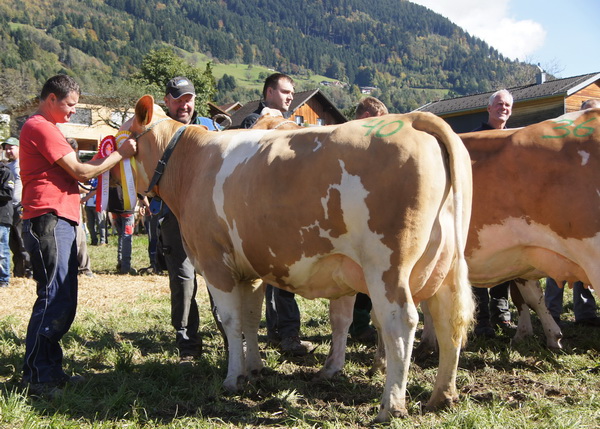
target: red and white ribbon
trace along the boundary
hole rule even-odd
[[[96,211],[99,212],[106,211],[108,202],[109,178],[109,171],[102,173],[98,180],[96,195]],[[110,135],[101,140],[98,153],[100,159],[108,156],[116,150],[116,141],[114,136]]]
[[[135,158],[128,158],[120,161],[121,180],[123,192],[124,206],[124,210],[133,210],[137,203],[134,171],[136,170]],[[131,132],[126,130],[120,130],[115,137],[117,147],[119,147],[131,136]]]

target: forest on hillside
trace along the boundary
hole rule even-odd
[[[186,52],[207,54],[213,61],[262,65],[292,75],[320,74],[352,85],[378,87],[377,95],[395,111],[407,111],[427,101],[427,89],[445,89],[459,95],[488,91],[500,87],[527,83],[534,75],[534,66],[508,60],[481,40],[471,36],[445,18],[423,7],[404,0],[297,0],[292,3],[262,0],[19,0],[4,0],[0,6],[0,104],[11,104],[21,95],[31,95],[44,79],[57,72],[71,73],[84,82],[109,83],[115,79],[127,79],[136,73],[145,55],[154,49],[167,46]],[[15,82],[19,83],[20,93],[15,95]]]

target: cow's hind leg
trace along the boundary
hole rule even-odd
[[[381,325],[378,320],[375,311],[371,310],[371,318],[373,323],[376,328],[378,333],[377,338],[377,347],[374,359],[373,364],[368,373],[369,376],[373,376],[377,373],[384,373],[386,369],[386,359],[385,346],[381,334]]]
[[[511,295],[519,311],[519,317],[517,331],[513,339],[516,342],[521,341],[528,336],[532,335],[533,331],[529,309],[530,308],[534,310],[539,318],[545,333],[547,347],[551,349],[562,349],[560,342],[562,338],[562,333],[559,326],[555,322],[547,308],[544,301],[544,296],[538,281],[518,279],[515,282],[518,289],[515,294],[511,288]]]
[[[423,328],[421,335],[420,342],[414,353],[415,359],[424,358],[433,353],[438,352],[438,346],[435,329],[433,323],[432,317],[426,300],[421,303],[421,309],[424,317]]]
[[[369,289],[373,305],[373,310],[380,326],[379,334],[384,344],[387,363],[387,371],[385,387],[382,397],[380,410],[376,418],[376,422],[387,422],[392,417],[406,417],[407,413],[405,396],[408,373],[415,333],[418,322],[418,314],[408,287],[408,283],[404,283],[404,287],[398,285],[397,292],[397,302],[390,302],[385,293],[384,284]]]
[[[226,379],[223,384],[226,390],[233,392],[240,391],[246,379],[245,368],[245,360],[243,348],[242,333],[242,295],[240,292],[240,285],[236,285],[230,292],[225,292],[213,286],[207,280],[207,285],[215,303],[216,310],[221,320],[228,342],[228,366]]]
[[[264,365],[260,356],[258,341],[258,332],[262,311],[262,304],[264,300],[265,288],[263,283],[260,281],[256,284],[243,285],[241,288],[242,304],[242,331],[246,346],[245,355],[245,366],[246,374],[253,377],[259,377]]]
[[[458,394],[456,388],[456,375],[461,344],[453,340],[453,331],[452,314],[453,298],[451,288],[447,285],[443,285],[434,296],[428,299],[427,304],[428,317],[425,318],[425,325],[429,324],[430,333],[433,343],[439,346],[439,367],[432,395],[427,405],[427,409],[432,410],[444,407],[449,406],[458,401]]]
[[[349,327],[352,322],[353,316],[353,309],[356,298],[356,294],[352,296],[346,296],[330,301],[330,319],[332,330],[332,341],[330,351],[323,367],[317,374],[317,378],[322,379],[328,379],[334,377],[342,371],[344,366],[347,341]]]

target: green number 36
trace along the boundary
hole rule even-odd
[[[555,130],[560,130],[564,133],[557,135],[545,135],[541,138],[563,138],[568,136],[572,134],[574,137],[578,137],[582,138],[590,135],[594,132],[595,128],[584,125],[589,122],[593,121],[597,118],[593,118],[576,126],[575,125],[573,120],[562,119],[556,123],[561,124],[553,128]]]

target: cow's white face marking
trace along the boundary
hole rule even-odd
[[[582,160],[581,165],[584,166],[586,165],[588,161],[590,156],[589,152],[581,150],[577,153],[581,156]]]
[[[335,189],[339,191],[343,217],[347,232],[339,237],[332,237],[329,231],[324,229],[316,222],[301,229],[309,229],[318,228],[320,237],[328,239],[331,243],[334,249],[331,253],[342,253],[364,267],[368,266],[374,269],[365,271],[365,275],[373,274],[373,278],[366,278],[367,282],[381,282],[384,272],[390,268],[391,264],[390,259],[392,250],[382,243],[383,236],[368,229],[370,214],[366,199],[369,193],[363,185],[359,176],[350,174],[346,171],[344,162],[339,160],[342,171],[339,184],[330,184],[329,190]],[[302,285],[308,282],[313,271],[311,268],[324,254],[310,257],[304,257],[290,266],[289,275],[285,280],[291,284]],[[322,201],[325,218],[329,217],[327,206],[329,198],[329,193]]]

